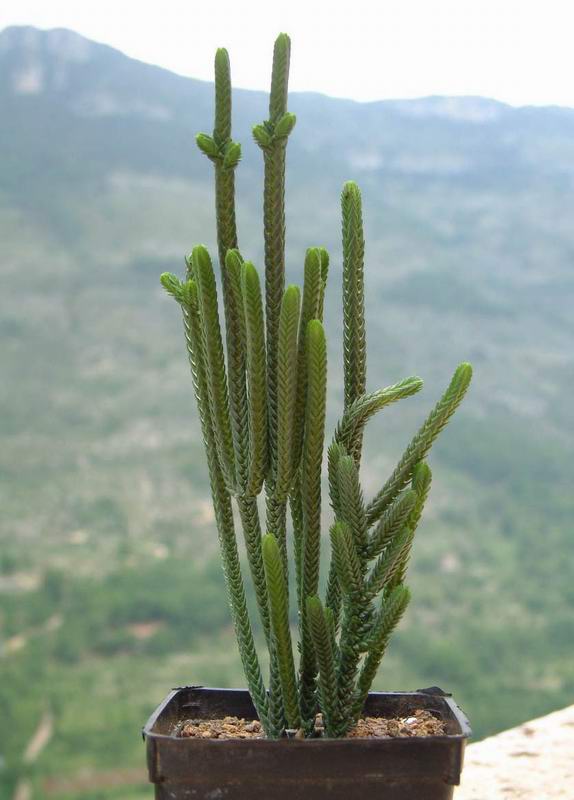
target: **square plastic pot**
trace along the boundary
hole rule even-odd
[[[178,725],[186,719],[211,719],[233,716],[249,719],[257,718],[249,693],[243,690],[186,687],[172,691],[151,716],[143,729],[150,781],[155,785],[155,800],[309,800],[451,800],[455,786],[459,784],[466,741],[471,732],[467,719],[449,695],[436,688],[414,692],[370,693],[365,710],[366,715],[384,717],[408,717],[417,709],[428,709],[445,722],[445,735],[386,739],[290,739],[274,740],[256,739],[230,740],[183,738],[176,736]]]

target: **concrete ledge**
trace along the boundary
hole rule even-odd
[[[454,792],[457,800],[574,800],[574,705],[564,709],[471,745],[467,748],[461,786]]]

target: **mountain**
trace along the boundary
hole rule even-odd
[[[6,786],[27,773],[41,796],[74,796],[74,776],[86,767],[108,776],[143,760],[134,732],[167,688],[178,683],[241,681],[223,595],[204,461],[177,311],[159,289],[159,272],[181,270],[182,256],[199,240],[214,248],[212,168],[193,145],[196,131],[212,129],[212,86],[141,63],[69,31],[17,27],[0,32],[0,330],[2,334],[0,494],[3,522],[0,538],[0,709],[13,735],[0,745]],[[288,279],[299,280],[305,247],[323,243],[333,256],[325,315],[330,346],[330,422],[334,425],[341,407],[339,194],[343,181],[354,178],[364,191],[370,387],[389,384],[408,374],[422,374],[426,390],[371,424],[363,473],[367,490],[374,493],[461,359],[473,361],[476,379],[464,407],[436,447],[432,498],[411,562],[413,602],[382,668],[378,684],[392,689],[441,684],[461,699],[479,737],[572,702],[572,532],[574,337],[574,109],[516,108],[478,97],[359,103],[311,94],[292,94],[289,108],[299,117],[288,150]],[[249,130],[266,116],[266,94],[238,89],[234,95],[234,135],[245,151],[237,174],[240,242],[244,254],[262,264],[261,159]],[[53,737],[32,768],[20,759],[46,707],[55,717]],[[117,790],[103,778],[98,798],[121,797]]]

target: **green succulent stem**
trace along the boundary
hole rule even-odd
[[[285,164],[287,137],[291,131],[284,127],[278,132],[277,127],[287,113],[287,99],[290,57],[290,38],[285,34],[280,34],[275,41],[274,49],[269,110],[269,120],[254,130],[256,140],[262,149],[264,157],[264,181],[263,214],[265,262],[267,363],[270,441],[273,452],[275,446],[277,426],[277,360],[280,308],[285,284]],[[261,132],[258,137],[256,130]]]
[[[290,728],[297,730],[300,726],[300,721],[295,670],[289,624],[288,605],[288,595],[282,558],[277,540],[273,534],[267,534],[263,540],[263,555],[270,608],[272,632],[279,666],[279,673],[284,706],[287,722]]]
[[[249,439],[249,459],[247,485],[247,493],[253,496],[258,495],[263,485],[268,464],[267,378],[266,377],[264,320],[259,276],[253,264],[247,262],[242,266],[241,283],[244,308],[245,328],[246,359],[248,383],[248,421],[246,426]]]
[[[318,666],[321,707],[323,711],[326,735],[330,737],[335,737],[340,724],[339,715],[339,707],[337,689],[336,656],[334,633],[319,597],[315,596],[308,596],[306,603],[306,610],[309,627]]]
[[[303,516],[301,552],[301,595],[299,599],[301,643],[300,678],[299,682],[300,704],[304,727],[312,729],[316,708],[316,674],[317,670],[312,635],[307,618],[306,598],[317,595],[319,585],[321,530],[321,479],[326,409],[327,373],[327,354],[325,333],[320,320],[310,320],[306,330],[306,384],[307,390],[305,414],[303,452],[300,473],[300,486]]]
[[[196,246],[192,252],[193,271],[197,284],[198,302],[202,324],[203,347],[204,347],[209,400],[218,456],[229,492],[234,492],[236,487],[235,457],[229,410],[227,377],[219,319],[216,282],[210,257],[204,246]]]
[[[341,196],[342,214],[343,262],[343,311],[344,323],[343,336],[344,360],[345,411],[366,391],[366,341],[364,299],[364,241],[362,215],[362,203],[360,190],[354,182],[346,182]],[[358,429],[354,433],[348,451],[359,463],[362,441],[362,432]]]
[[[189,281],[182,290],[181,297],[185,336],[203,437],[205,442],[211,489],[229,602],[244,671],[253,701],[265,730],[269,728],[267,693],[263,682],[249,617],[236,540],[231,500],[217,455],[214,428],[210,406],[207,372],[207,362],[197,286],[194,281]]]
[[[418,501],[418,495],[416,491],[412,490],[408,490],[399,496],[394,503],[389,506],[384,513],[376,528],[370,536],[368,541],[367,552],[368,557],[372,559],[378,556],[400,532],[410,518]]]
[[[301,605],[303,601],[302,582],[302,573],[303,565],[302,561],[303,549],[303,504],[301,488],[301,475],[299,470],[296,475],[289,499],[293,534],[293,545],[297,600],[299,614],[301,614]]]
[[[431,412],[423,425],[411,441],[389,479],[367,508],[367,516],[369,524],[377,521],[388,505],[406,485],[410,479],[417,464],[425,458],[436,438],[446,425],[462,401],[468,389],[472,376],[472,366],[467,363],[462,363],[456,370],[450,383],[442,397]]]
[[[297,342],[300,307],[300,289],[296,286],[289,286],[285,291],[281,305],[278,338],[277,373],[277,424],[274,493],[276,500],[286,503],[295,473],[295,465],[293,461],[293,436],[295,428],[295,418],[298,376],[297,371]]]
[[[326,468],[330,505],[329,531],[330,557],[324,600],[320,600],[321,534],[325,516],[322,499],[327,401],[327,339],[323,324],[330,256],[324,247],[309,247],[305,253],[303,289],[285,282],[285,163],[287,143],[297,120],[286,108],[291,44],[287,34],[279,34],[274,47],[268,119],[252,129],[264,161],[263,213],[265,281],[262,287],[257,269],[238,249],[235,198],[235,172],[241,157],[241,146],[232,140],[232,90],[228,52],[220,48],[215,55],[215,111],[212,135],[199,132],[196,145],[214,166],[217,248],[221,277],[219,291],[209,250],[198,244],[188,257],[185,280],[164,272],[160,282],[182,310],[186,346],[204,443],[226,588],[238,647],[250,695],[268,738],[279,738],[296,730],[298,736],[316,737],[316,714],[322,712],[326,737],[344,737],[359,718],[390,639],[411,598],[405,583],[411,550],[431,488],[432,474],[426,460],[433,444],[462,401],[470,384],[473,369],[465,362],[458,367],[446,391],[412,439],[385,484],[370,502],[365,501],[361,480],[362,446],[367,424],[382,410],[421,391],[423,381],[415,375],[376,391],[367,391],[363,221],[361,192],[356,184],[348,181],[342,189],[343,408],[327,451]],[[248,571],[269,657],[269,682],[264,683],[250,619],[235,524],[241,527]],[[295,660],[290,621],[297,610],[299,663]],[[290,608],[290,567],[288,553],[293,549],[296,592]],[[287,508],[289,504],[292,524],[292,548],[288,539]],[[265,501],[265,527],[261,523],[262,495]]]
[[[410,600],[410,592],[406,587],[399,585],[383,598],[380,610],[374,623],[365,661],[361,669],[357,683],[352,714],[354,720],[358,718],[362,712],[370,689],[379,667],[391,635],[403,615]]]

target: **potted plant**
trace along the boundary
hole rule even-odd
[[[310,247],[305,256],[303,289],[285,285],[285,154],[296,117],[286,109],[291,40],[282,33],[275,42],[268,120],[252,129],[264,156],[265,289],[255,266],[240,254],[235,221],[234,179],[242,148],[231,137],[231,88],[228,52],[219,49],[215,59],[215,124],[212,136],[198,134],[197,146],[214,164],[218,247],[224,326],[220,324],[216,279],[209,252],[199,245],[189,255],[185,280],[164,273],[162,284],[181,306],[187,349],[204,440],[227,591],[248,691],[189,687],[171,692],[144,727],[150,776],[158,798],[302,798],[357,798],[369,793],[382,798],[450,798],[459,778],[468,724],[450,697],[437,689],[385,694],[369,692],[390,636],[410,602],[405,576],[413,539],[431,485],[431,471],[425,460],[433,443],[462,400],[471,380],[471,366],[461,363],[446,390],[375,497],[366,503],[359,479],[363,435],[367,421],[381,409],[420,390],[423,382],[415,376],[374,392],[367,392],[361,195],[355,183],[345,183],[342,194],[343,271],[344,409],[327,450],[329,496],[333,519],[330,529],[330,561],[324,599],[320,599],[322,468],[325,438],[327,351],[322,315],[330,259],[324,247]],[[248,610],[237,542],[233,506],[237,509],[262,630],[269,653],[269,680],[264,680]],[[298,659],[294,658],[289,609],[298,611]]]

